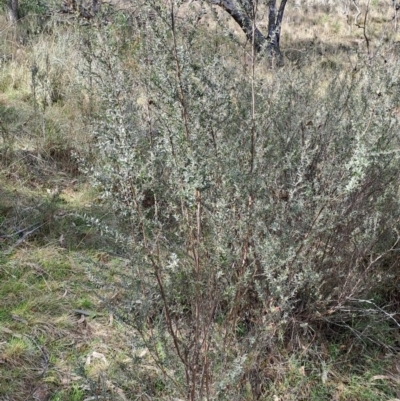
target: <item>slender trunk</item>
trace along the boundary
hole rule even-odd
[[[18,0],[8,0],[6,4],[7,13],[9,21],[13,24],[16,24],[18,20]]]
[[[210,3],[220,6],[223,9],[230,15],[241,28],[245,34],[249,42],[253,43],[253,24],[250,18],[246,14],[243,10],[239,10],[236,6],[232,0],[211,0]],[[266,40],[265,36],[261,33],[257,27],[255,27],[254,32],[254,47],[257,52],[261,52]]]
[[[268,24],[267,51],[269,56],[276,57],[279,64],[282,64],[283,60],[282,54],[280,50],[280,42],[281,26],[285,8],[287,0],[281,0],[281,2],[278,11],[276,5],[276,0],[270,0],[269,7],[269,20]]]
[[[233,0],[209,0],[210,4],[218,5],[228,13],[236,21],[243,31],[248,39],[253,45],[256,52],[261,54],[265,51],[269,58],[277,60],[277,65],[281,65],[283,61],[282,54],[280,50],[280,37],[282,21],[287,0],[281,0],[279,7],[277,10],[276,0],[270,0],[269,5],[268,30],[267,36],[263,35],[261,31],[257,27],[253,26],[252,18],[243,10],[238,8]]]

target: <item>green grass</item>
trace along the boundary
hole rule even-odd
[[[24,178],[35,184],[29,190],[24,182],[7,178],[11,168],[4,164],[0,176],[4,195],[0,202],[8,210],[2,221],[2,231],[7,234],[12,233],[15,226],[20,227],[28,226],[38,220],[44,222],[44,227],[17,246],[18,237],[10,236],[0,244],[0,397],[10,397],[14,400],[32,399],[32,389],[39,388],[52,399],[69,400],[83,400],[86,393],[83,386],[86,381],[84,377],[75,374],[93,345],[98,344],[96,331],[102,331],[108,320],[100,314],[90,321],[90,332],[85,322],[79,323],[79,316],[74,315],[73,308],[97,310],[101,308],[94,292],[94,287],[87,278],[85,268],[81,263],[81,258],[91,261],[97,245],[101,246],[101,238],[98,245],[94,239],[88,248],[81,228],[88,229],[79,215],[86,207],[75,199],[84,199],[86,204],[91,196],[80,193],[80,187],[74,188],[72,197],[67,185],[64,197],[51,201],[47,189],[62,181],[68,184],[76,178],[67,176],[61,169],[53,170],[47,175],[37,176],[35,170],[24,170]],[[60,246],[59,238],[61,234],[72,238],[67,247]],[[67,248],[81,247],[80,251],[72,251]],[[77,383],[71,382],[71,375]],[[67,219],[57,217],[66,215]]]
[[[293,357],[290,364],[284,369],[285,373],[281,381],[276,382],[265,394],[262,398],[264,400],[272,399],[272,397],[281,397],[286,400],[294,400],[303,399],[319,401],[328,401],[334,399],[343,401],[352,400],[361,401],[386,400],[398,397],[398,390],[389,379],[389,375],[383,380],[374,380],[379,374],[374,375],[373,372],[384,372],[389,370],[391,366],[390,360],[383,360],[382,355],[377,359],[371,360],[368,355],[358,359],[357,365],[364,370],[356,373],[351,371],[354,363],[350,365],[344,360],[332,360],[327,365],[322,364],[318,365],[316,360],[306,362],[306,363],[297,360]],[[325,370],[327,375],[322,374]]]
[[[60,392],[58,392],[51,397],[50,401],[81,401],[83,400],[85,396],[85,392],[79,386],[75,385],[74,384],[70,390],[64,390]]]

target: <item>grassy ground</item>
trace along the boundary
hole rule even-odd
[[[88,225],[83,215],[104,219],[112,219],[107,208],[103,209],[97,201],[96,194],[78,168],[78,157],[90,156],[90,139],[87,135],[87,119],[91,106],[82,88],[89,83],[84,81],[78,52],[79,32],[72,26],[37,35],[28,34],[28,18],[16,31],[0,16],[0,31],[7,38],[0,46],[0,129],[1,139],[0,162],[0,400],[17,401],[21,400],[84,401],[97,394],[105,399],[127,400],[142,399],[166,399],[160,371],[152,362],[146,349],[131,349],[130,340],[135,334],[116,320],[100,300],[99,295],[106,292],[116,304],[121,300],[118,292],[98,287],[89,273],[100,266],[112,275],[113,269],[124,269],[125,265],[114,245],[106,241],[95,228]],[[304,342],[303,351],[292,355],[290,349],[282,349],[280,358],[270,362],[271,385],[263,390],[265,400],[394,400],[400,397],[400,357],[387,349],[369,344],[355,344],[344,333],[331,341],[328,336]],[[285,17],[282,45],[287,61],[299,65],[312,61],[326,68],[347,68],[351,65],[353,52],[368,52],[363,29],[353,23],[358,10],[334,9],[308,6],[298,10],[292,6]],[[370,39],[370,51],[376,53],[382,42],[395,50],[398,37],[389,4],[371,1],[367,34]],[[141,394],[135,386],[137,381],[147,382],[146,392]],[[387,57],[397,57],[393,51]],[[247,399],[255,397],[249,392]]]
[[[79,358],[97,348],[93,341],[108,323],[108,316],[99,312],[99,306],[93,293],[93,287],[85,277],[85,264],[94,262],[99,252],[91,242],[92,231],[83,220],[75,215],[84,210],[89,199],[88,191],[81,179],[66,172],[52,159],[27,151],[15,151],[12,155],[12,163],[3,167],[1,174],[1,228],[2,232],[0,274],[1,283],[0,290],[1,305],[0,310],[0,350],[1,376],[0,399],[46,399],[51,394],[57,399],[76,399],[79,388],[74,384],[78,377],[74,371],[82,362]],[[77,309],[87,310],[88,315],[82,315]]]

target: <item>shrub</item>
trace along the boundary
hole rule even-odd
[[[121,280],[111,283],[127,294],[126,303],[118,310],[119,316],[138,330],[142,344],[149,349],[165,379],[162,391],[193,399],[213,398],[240,399],[250,386],[253,395],[259,396],[269,372],[263,361],[287,340],[286,333],[318,322],[345,319],[353,301],[375,292],[398,276],[395,250],[398,242],[399,200],[398,122],[389,112],[398,100],[390,93],[397,84],[398,66],[389,64],[364,63],[358,74],[287,66],[278,70],[265,70],[262,60],[247,66],[240,63],[241,48],[224,39],[210,43],[204,30],[189,11],[183,20],[160,2],[153,11],[154,20],[140,29],[129,67],[121,56],[126,54],[123,38],[113,39],[111,28],[103,28],[103,40],[91,43],[103,108],[92,124],[100,161],[91,169],[93,181],[119,221],[118,228],[101,227],[104,232],[112,233],[129,258],[130,271],[121,271]]]

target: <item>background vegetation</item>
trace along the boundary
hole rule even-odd
[[[58,4],[20,3],[20,20],[14,25],[1,16],[0,129],[1,136],[0,209],[0,400],[174,399],[285,400],[394,400],[400,397],[399,322],[399,75],[396,8],[383,2],[353,3],[288,3],[280,41],[285,64],[279,68],[254,50],[240,29],[222,11],[202,3],[153,1],[104,5],[96,17],[85,19],[82,10],[90,10],[90,4],[72,8]],[[255,13],[258,28],[266,30],[266,7],[261,1]]]

